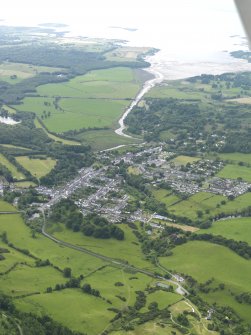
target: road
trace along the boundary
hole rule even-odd
[[[63,199],[68,197],[73,193],[84,183],[86,184],[91,179],[96,177],[101,173],[102,169],[96,170],[95,170],[91,167],[79,171],[79,173],[77,177],[72,180],[72,181],[67,183],[65,186],[58,190],[56,190],[50,201],[45,204],[41,205],[41,210],[49,209],[50,207],[58,202]]]

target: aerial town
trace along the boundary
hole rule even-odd
[[[127,210],[127,208],[130,197],[127,193],[124,186],[125,181],[123,176],[114,168],[118,167],[122,164],[127,167],[127,172],[137,175],[143,175],[147,184],[153,188],[157,188],[161,183],[165,183],[175,192],[181,195],[190,196],[199,192],[207,192],[234,198],[249,191],[251,187],[251,183],[236,179],[226,179],[215,176],[224,166],[223,162],[219,160],[199,159],[185,165],[174,164],[173,159],[177,154],[170,152],[162,145],[155,147],[148,145],[140,145],[131,152],[121,153],[114,151],[103,151],[97,155],[97,165],[79,170],[77,177],[62,187],[56,188],[48,188],[43,186],[35,187],[38,193],[47,197],[48,202],[38,205],[44,210],[48,210],[55,204],[64,198],[72,198],[83,214],[84,215],[94,211],[114,223],[124,220],[131,221],[137,220],[143,222],[149,221],[149,213],[144,213],[142,210],[138,209],[133,212]],[[158,213],[152,213],[157,218],[162,218]],[[7,184],[1,184],[1,191],[5,188]],[[14,185],[8,186],[14,191]],[[24,192],[24,190],[18,190]]]

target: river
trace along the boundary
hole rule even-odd
[[[121,136],[134,139],[133,138],[133,137],[129,135],[124,133],[124,131],[126,128],[124,121],[125,119],[132,110],[140,101],[147,92],[157,84],[161,83],[164,79],[164,75],[160,72],[153,66],[151,66],[147,71],[155,76],[154,77],[154,78],[149,80],[145,82],[142,88],[137,95],[130,105],[125,111],[121,118],[120,118],[118,122],[119,124],[119,128],[115,130],[115,133]]]

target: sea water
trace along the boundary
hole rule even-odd
[[[146,46],[161,49],[158,53],[152,57],[148,58],[154,68],[163,74],[166,79],[176,79],[204,73],[216,74],[226,72],[251,70],[251,65],[244,60],[236,59],[230,56],[230,52],[236,50],[248,50],[248,44],[239,18],[233,0],[156,0],[152,1],[118,0],[90,0],[54,1],[46,0],[33,2],[28,0],[23,1],[29,3],[29,11],[19,15],[25,6],[16,0],[16,7],[12,6],[8,9],[7,3],[1,12],[3,23],[27,25],[34,25],[46,22],[66,23],[69,27],[63,28],[70,31],[69,35],[74,35],[125,40],[129,46]]]

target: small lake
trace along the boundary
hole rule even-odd
[[[16,121],[10,117],[1,117],[0,115],[0,123],[3,123],[9,125],[16,125],[16,124],[20,123],[20,121]]]

